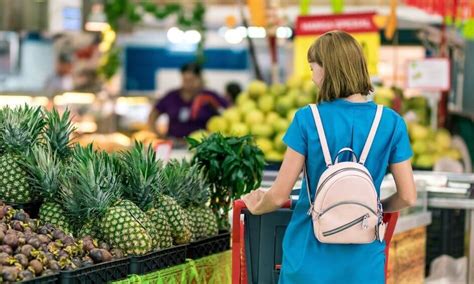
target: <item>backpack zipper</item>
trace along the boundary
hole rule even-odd
[[[342,201],[344,202],[339,202],[335,204],[332,205],[321,212],[318,216],[319,218],[321,217],[330,210],[340,205],[356,204],[357,205],[364,207],[370,211],[375,215],[377,215],[377,214],[373,209],[366,205],[362,203],[354,201]]]
[[[368,223],[367,219],[369,218],[369,214],[366,214],[348,223],[331,230],[323,232],[323,236],[326,237],[339,233],[348,229],[360,223],[362,223],[362,227],[363,229],[367,229],[368,227]]]
[[[323,182],[317,189],[316,194],[314,198],[315,200],[318,195],[320,191],[320,190],[328,181],[329,180],[334,176],[341,172],[349,170],[354,170],[362,173],[368,177],[369,177],[372,182],[373,182],[372,177],[364,171],[357,168],[343,168],[333,173],[326,178]]]

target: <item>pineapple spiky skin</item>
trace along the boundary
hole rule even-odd
[[[40,220],[44,223],[50,224],[62,230],[66,233],[72,233],[72,229],[69,223],[67,218],[64,213],[62,206],[56,203],[48,202],[50,203],[43,203],[40,208],[39,215]]]
[[[195,214],[201,216],[201,217],[203,221],[203,237],[207,237],[217,235],[219,232],[217,220],[216,216],[210,208],[206,207],[198,207],[195,211],[194,210]]]
[[[160,249],[164,249],[173,246],[173,240],[170,223],[169,224],[163,211],[156,209],[152,209],[147,212],[148,216],[153,225],[154,224],[158,234],[158,245]]]
[[[191,226],[192,236],[192,240],[194,241],[203,237],[205,233],[204,231],[205,231],[204,221],[202,217],[202,215],[198,214],[197,209],[196,207],[189,207],[185,209],[185,210],[188,220]]]
[[[10,153],[6,153],[0,157],[0,170],[1,174],[0,183],[0,195],[5,202],[9,203],[13,203],[22,204],[31,202],[35,201],[34,195],[33,195],[29,185],[27,177],[28,177],[26,170],[24,168],[19,162],[23,158],[18,155]]]
[[[117,205],[126,209],[136,221],[140,223],[150,234],[152,238],[153,242],[153,248],[158,249],[162,248],[159,245],[159,233],[156,229],[156,227],[149,219],[146,213],[142,211],[139,207],[132,202],[128,200],[121,200]]]
[[[142,255],[147,253],[153,249],[153,241],[148,231],[133,216],[125,207],[117,206],[109,208],[109,209],[101,220],[101,230],[104,240],[105,241],[114,247],[122,250],[127,255]]]
[[[173,239],[176,244],[186,244],[190,242],[192,238],[192,234],[188,220],[185,212],[172,197],[166,196],[168,195],[159,194],[157,198],[157,203],[159,206],[158,208],[164,212],[171,227]]]
[[[103,239],[102,238],[98,233],[97,231],[98,231],[94,223],[94,222],[91,221],[86,223],[77,231],[76,236],[76,237],[81,238],[88,236],[99,239]]]

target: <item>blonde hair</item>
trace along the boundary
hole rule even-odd
[[[345,32],[341,31],[332,31],[322,35],[312,44],[308,50],[307,57],[309,63],[316,63],[324,69],[324,77],[319,94],[318,101],[331,101],[338,98],[344,98],[357,93],[364,95],[368,95],[373,89],[368,71],[367,64],[363,54],[362,47],[352,36]]]

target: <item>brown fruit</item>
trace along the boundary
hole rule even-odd
[[[28,244],[32,245],[35,249],[36,249],[40,248],[41,244],[42,244],[40,240],[36,237],[33,237],[28,240]]]
[[[67,235],[65,236],[64,236],[61,240],[64,245],[65,246],[69,246],[75,244],[74,238],[71,236]]]
[[[16,234],[10,234],[12,233],[5,235],[4,239],[3,240],[3,244],[6,245],[10,246],[12,249],[13,251],[17,247],[19,242],[18,241],[18,236],[17,238]]]
[[[99,244],[99,248],[102,249],[106,249],[104,250],[110,251],[110,247],[107,243],[103,242],[100,242]]]
[[[13,282],[17,280],[19,272],[18,268],[13,266],[4,266],[2,272],[2,276],[4,281],[9,281]]]
[[[1,229],[0,231],[0,243],[2,243],[5,236],[5,234]]]
[[[22,232],[23,232],[24,228],[24,226],[22,222],[17,220],[15,220],[11,222],[11,228],[12,228],[17,231]]]
[[[47,276],[55,274],[55,272],[49,269],[46,269],[42,274],[42,276]]]
[[[94,265],[94,261],[88,256],[84,256],[82,259],[82,266],[84,267],[88,267]]]
[[[28,244],[27,244],[22,247],[21,248],[21,253],[28,257],[32,256],[31,255],[31,253],[34,249],[34,247]]]
[[[110,251],[114,258],[116,259],[123,258],[124,256],[124,254],[122,250],[115,248]]]
[[[41,262],[39,260],[35,259],[29,262],[29,266],[32,268],[35,273],[35,275],[41,275],[41,274],[43,271],[43,266]]]
[[[24,267],[22,268],[26,268],[28,266],[29,262],[28,257],[26,255],[22,254],[16,254],[14,257],[18,262],[19,263]]]
[[[54,230],[52,235],[54,240],[61,240],[67,235],[64,232],[58,229]]]
[[[7,255],[12,255],[13,253],[13,249],[8,245],[1,245],[0,248],[0,252],[3,252],[9,254]]]
[[[95,263],[99,263],[111,261],[112,259],[112,255],[107,251],[103,249],[95,249],[91,250],[89,255]]]
[[[61,269],[60,265],[59,264],[56,260],[50,260],[48,264],[48,268],[55,272],[59,272]]]
[[[51,242],[51,238],[50,238],[46,235],[42,234],[38,234],[40,235],[37,235],[37,237],[40,241],[41,243],[46,244],[50,243]]]
[[[24,270],[20,272],[18,276],[20,280],[24,281],[33,279],[35,276],[32,271],[28,270]]]
[[[28,214],[22,210],[19,211],[17,210],[14,215],[12,219],[13,220],[17,220],[23,222],[28,221],[26,220],[30,219]]]

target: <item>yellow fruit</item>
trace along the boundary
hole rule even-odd
[[[243,104],[243,103],[251,100],[251,99],[248,93],[247,92],[243,92],[239,94],[236,99],[236,104],[239,106]]]
[[[288,129],[289,125],[289,123],[286,119],[282,118],[278,118],[272,125],[276,133],[277,132],[284,132]]]
[[[203,139],[209,135],[209,134],[210,133],[205,130],[199,130],[192,132],[189,136],[189,137],[198,141],[202,141]]]
[[[287,115],[287,120],[291,123],[293,120],[295,115],[298,110],[296,109],[292,109],[294,110],[289,111]]]
[[[305,92],[307,94],[311,94],[316,92],[316,87],[312,80],[304,80],[302,88],[304,93]]]
[[[241,121],[241,116],[240,112],[237,108],[233,107],[231,107],[223,112],[222,117],[224,117],[230,125],[231,124],[236,123]]]
[[[270,88],[270,93],[274,96],[278,96],[276,97],[283,96],[286,92],[286,86],[282,84],[272,84]]]
[[[296,98],[296,106],[298,107],[302,107],[315,102],[311,96],[307,95],[301,95]]]
[[[259,97],[264,95],[266,93],[267,89],[265,82],[257,80],[255,80],[250,83],[247,90],[250,96],[250,97],[255,99]]]
[[[264,121],[265,117],[263,113],[261,111],[257,110],[250,110],[245,116],[245,123],[250,127],[251,127],[258,124],[262,124]]]
[[[227,129],[227,124],[226,120],[222,117],[214,116],[208,121],[207,125],[207,129],[211,132],[220,132],[222,133],[226,131]]]
[[[273,129],[271,126],[263,124],[255,124],[257,125],[253,125],[249,128],[251,128],[251,133],[257,137],[262,137],[267,138],[273,135]]]
[[[241,113],[245,113],[251,110],[253,110],[257,108],[256,103],[253,101],[251,100],[243,102],[240,106],[239,104],[238,108]]]
[[[285,97],[278,98],[277,101],[275,109],[281,116],[286,116],[288,112],[293,106],[293,98],[289,96],[285,96]]]
[[[460,160],[462,159],[462,155],[459,150],[451,148],[452,149],[449,149],[442,154],[441,155],[441,156],[446,157],[448,157],[455,160]]]
[[[249,130],[247,126],[243,123],[237,123],[235,124],[234,124],[230,127],[229,134],[235,136],[244,136],[248,134],[249,134]]]
[[[451,145],[451,136],[448,130],[444,129],[439,129],[435,134],[435,139],[437,148],[440,149],[448,149]]]
[[[290,88],[301,88],[303,83],[303,79],[300,77],[293,75],[287,81],[287,86]]]
[[[285,151],[286,147],[286,146],[283,141],[283,136],[284,138],[285,133],[282,132],[282,133],[277,134],[275,138],[274,139],[274,149],[277,151],[281,152]]]
[[[433,167],[435,162],[435,158],[434,155],[430,154],[423,154],[418,157],[415,162],[415,165],[422,168],[431,168]]]
[[[256,141],[257,146],[265,153],[272,151],[273,145],[272,141],[266,138],[257,138]]]
[[[265,123],[272,126],[276,120],[277,120],[281,117],[275,112],[270,112],[266,115],[265,122]]]
[[[415,154],[420,154],[428,152],[428,145],[427,141],[423,140],[417,140],[412,143],[412,149]]]
[[[375,89],[375,97],[379,97],[384,98],[391,100],[393,100],[395,97],[395,95],[392,89],[384,87],[378,87],[376,88]]]
[[[419,124],[411,124],[409,129],[410,137],[414,140],[420,140],[425,139],[429,136],[430,132],[430,130],[426,127]]]
[[[279,162],[283,160],[284,155],[276,151],[271,151],[265,154],[265,159],[268,161],[275,162]]]
[[[265,95],[258,99],[258,108],[262,111],[266,113],[267,113],[273,110],[274,108],[274,98],[270,95]]]

